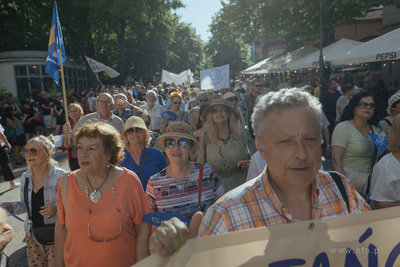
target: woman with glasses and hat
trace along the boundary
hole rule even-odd
[[[47,231],[54,233],[54,227],[57,217],[57,186],[60,178],[66,171],[57,167],[57,163],[53,158],[55,151],[53,136],[46,137],[41,135],[30,139],[26,145],[21,151],[21,155],[25,158],[28,165],[28,170],[21,177],[21,188],[20,192],[21,198],[21,202],[2,203],[7,210],[16,214],[27,212],[24,228],[26,235],[26,244],[28,263],[29,266],[55,266],[54,255],[55,257],[54,239],[45,243],[34,231],[35,228],[39,228],[48,227]]]
[[[200,108],[205,105],[207,105],[209,104],[209,100],[208,96],[206,92],[200,92],[196,97],[196,106],[192,109],[190,110],[189,115],[189,124],[196,130],[200,129],[199,128],[198,126],[199,114]]]
[[[249,151],[247,144],[246,134],[239,124],[239,116],[237,111],[231,107],[227,101],[223,99],[218,99],[213,101],[209,107],[203,112],[203,119],[205,120],[204,133],[200,140],[198,156],[198,161],[209,163],[216,171],[221,178],[226,192],[240,185],[246,181],[246,170],[249,166],[250,162]]]
[[[132,116],[125,122],[124,130],[121,135],[121,138],[125,146],[124,152],[125,156],[119,167],[124,167],[136,173],[140,179],[144,192],[145,192],[148,181],[150,177],[166,167],[167,165],[164,155],[159,149],[149,146],[151,137],[150,133],[146,126],[145,121],[141,118],[137,116]]]
[[[167,167],[151,177],[148,183],[146,191],[147,198],[152,208],[155,212],[164,212],[179,215],[184,217],[191,218],[198,210],[205,211],[225,192],[220,179],[214,170],[211,165],[196,162],[192,162],[188,159],[192,152],[198,148],[198,142],[193,135],[193,128],[186,123],[178,122],[174,122],[168,126],[165,133],[157,139],[157,147],[166,153],[170,163]]]
[[[352,183],[355,188],[361,195],[366,196],[369,194],[370,182],[369,176],[376,161],[380,157],[380,152],[369,135],[371,133],[376,135],[385,136],[385,134],[379,127],[374,125],[377,123],[376,117],[375,102],[369,92],[362,92],[353,96],[345,108],[340,122],[335,128],[332,137],[332,162],[334,170],[345,175]]]
[[[118,131],[108,123],[97,122],[83,124],[75,134],[78,150],[78,157],[80,169],[72,172],[68,176],[63,176],[57,190],[58,217],[55,228],[55,249],[57,266],[130,266],[149,255],[149,245],[150,225],[143,222],[143,216],[151,211],[142,188],[140,181],[135,173],[125,168],[117,167],[124,157],[123,144]]]
[[[388,101],[388,105],[386,111],[388,115],[389,116],[384,117],[380,122],[379,120],[378,126],[381,127],[384,132],[388,135],[390,134],[393,121],[394,118],[399,114],[400,114],[400,93],[396,93],[390,97]]]
[[[173,92],[170,96],[170,107],[172,112],[176,114],[177,118],[176,116],[175,122],[183,122],[187,123],[188,121],[188,112],[185,111],[181,109],[182,101],[182,97],[181,93],[177,92]],[[161,132],[164,133],[170,121],[169,119],[165,118],[162,123]]]
[[[229,104],[232,108],[233,109],[235,109],[239,115],[239,123],[243,130],[245,130],[245,123],[244,118],[241,112],[239,112],[238,107],[238,103],[239,99],[235,94],[231,92],[226,92],[228,93],[224,94],[223,99],[227,100]]]

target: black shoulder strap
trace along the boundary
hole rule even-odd
[[[337,186],[342,196],[344,201],[345,201],[347,208],[350,214],[350,209],[348,196],[346,191],[345,187],[341,178],[336,172],[331,171],[327,172],[330,174]]]
[[[31,220],[31,216],[28,203],[28,192],[29,180],[26,176],[24,187],[24,200],[26,207],[29,220]]]
[[[392,124],[388,119],[384,118],[382,119],[387,122],[387,123],[391,128]]]

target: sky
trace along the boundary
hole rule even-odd
[[[181,0],[186,6],[186,8],[181,8],[176,10],[176,14],[181,17],[181,21],[192,24],[191,26],[196,29],[196,34],[199,35],[204,42],[207,42],[211,36],[211,34],[209,31],[209,26],[212,22],[212,18],[222,7],[220,0]]]

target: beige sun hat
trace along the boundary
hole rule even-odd
[[[236,98],[236,95],[235,94],[231,92],[226,92],[228,93],[224,94],[223,99],[227,100],[228,98],[232,97]]]
[[[393,112],[392,111],[391,109],[393,104],[399,100],[400,100],[400,93],[396,93],[390,97],[388,101],[388,106],[386,110],[389,115]]]
[[[197,139],[193,136],[194,129],[188,124],[183,122],[172,122],[174,123],[170,123],[166,129],[165,133],[163,134],[157,139],[156,144],[157,148],[165,152],[165,146],[164,142],[166,138],[173,137],[177,137],[186,138],[193,141],[193,146],[195,150],[198,148],[198,143]]]
[[[227,107],[229,110],[231,114],[232,114],[238,119],[240,118],[237,110],[232,108],[227,100],[226,100],[222,98],[218,98],[213,101],[212,102],[204,111],[202,115],[204,122],[206,122],[208,115],[214,107],[214,106],[218,105],[222,105]]]
[[[131,116],[125,123],[123,133],[122,131],[122,135],[127,129],[134,128],[141,128],[147,130],[147,128],[145,123],[143,119],[137,116]]]

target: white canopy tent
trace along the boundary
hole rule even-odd
[[[242,74],[256,74],[260,72],[260,67],[266,63],[274,58],[275,57],[270,57],[265,59],[264,59],[257,63],[251,66],[243,71],[242,70]]]
[[[289,70],[288,66],[289,64],[293,64],[297,61],[314,52],[318,49],[317,48],[310,46],[306,46],[279,56],[274,59],[267,62],[261,66],[261,68],[260,72],[266,73],[270,72],[283,71],[287,71]]]
[[[336,65],[357,64],[369,62],[377,62],[391,60],[400,60],[400,28],[392,31],[374,39],[355,47],[351,49],[345,53],[331,59],[331,65]]]
[[[333,58],[344,54],[351,49],[362,44],[362,42],[355,41],[343,38],[323,48],[323,56],[324,62],[329,61]],[[320,53],[319,48],[318,50],[301,59],[300,59],[295,62],[288,64],[289,70],[310,69],[314,69],[319,67],[319,61]]]

